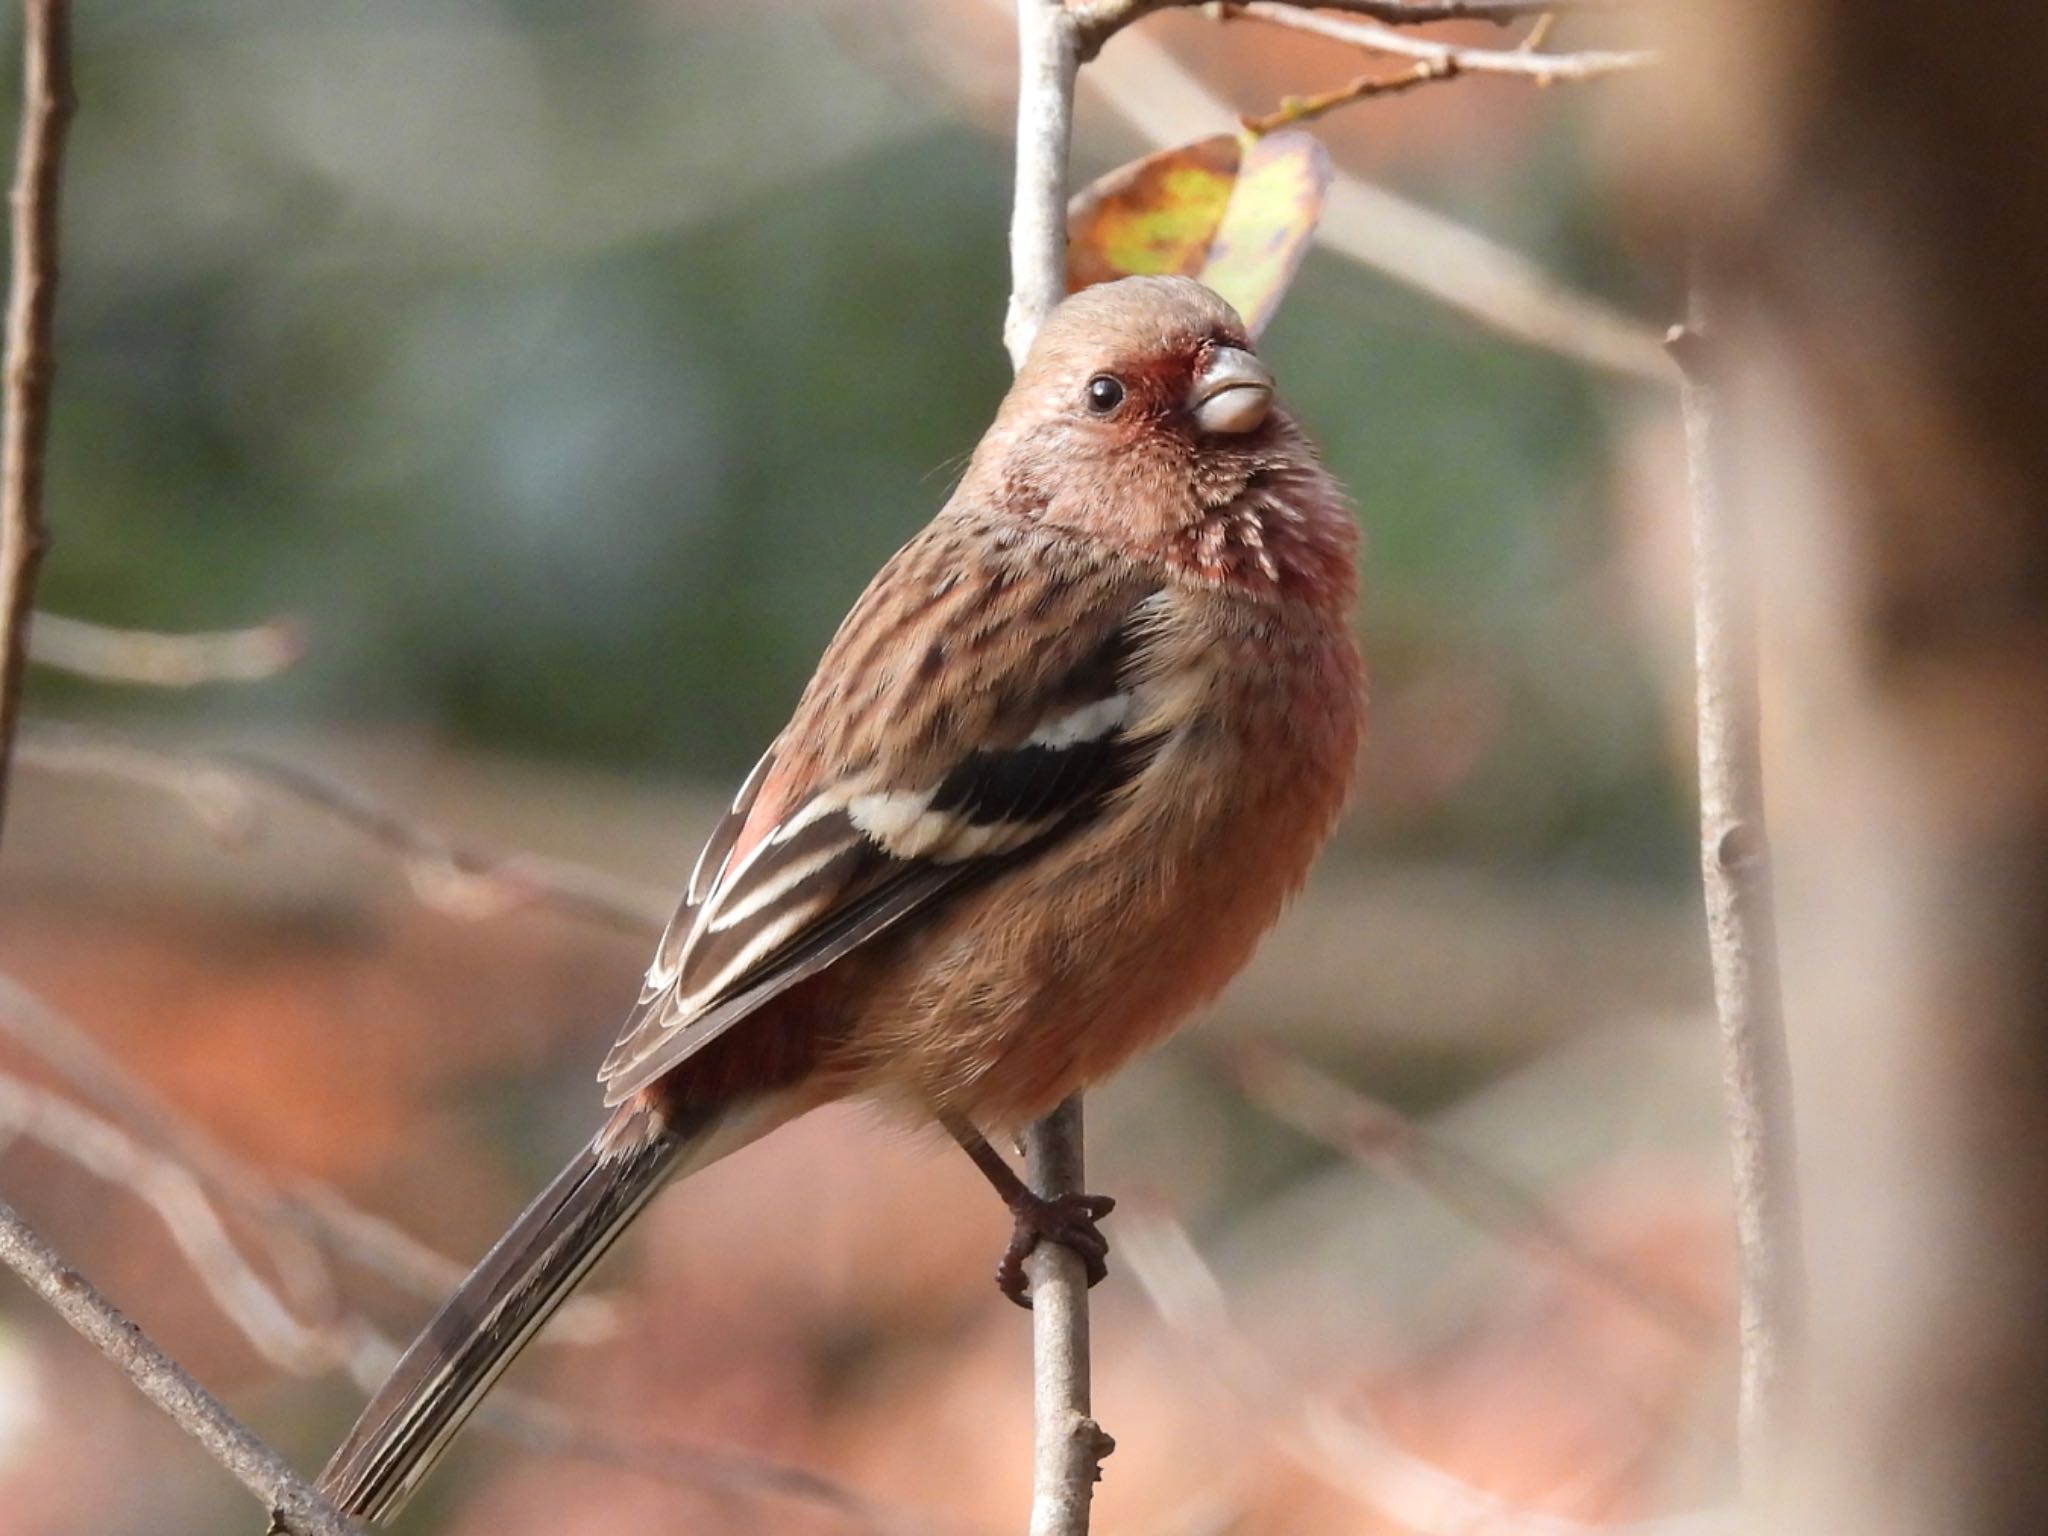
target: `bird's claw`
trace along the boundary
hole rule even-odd
[[[1090,1288],[1107,1276],[1108,1243],[1097,1224],[1114,1209],[1115,1201],[1109,1196],[1078,1193],[1053,1197],[1028,1194],[1010,1205],[1015,1219],[1012,1238],[999,1264],[996,1279],[1002,1293],[1022,1308],[1030,1309],[1032,1305],[1024,1262],[1043,1239],[1060,1243],[1082,1258]]]

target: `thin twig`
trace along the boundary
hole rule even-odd
[[[1695,272],[1685,324],[1672,332],[1671,348],[1680,367],[1692,527],[1702,870],[1708,939],[1723,1046],[1724,1093],[1731,1137],[1741,1293],[1739,1435],[1745,1483],[1756,1487],[1784,1445],[1792,1360],[1803,1332],[1805,1300],[1793,1093],[1779,973],[1769,844],[1764,801],[1751,547],[1738,508],[1724,496],[1711,318]]]
[[[1254,0],[1222,9],[1223,17],[1243,17],[1300,31],[1378,53],[1436,63],[1461,73],[1521,76],[1543,86],[1558,81],[1580,81],[1649,67],[1659,61],[1656,52],[1644,50],[1591,50],[1569,53],[1534,52],[1523,49],[1482,49],[1413,36],[1386,25],[1330,16],[1269,0]]]
[[[1014,367],[1020,368],[1040,327],[1065,290],[1069,164],[1074,90],[1080,56],[1075,21],[1060,0],[1016,0],[1019,82],[1016,177],[1011,235],[1012,286],[1003,335]],[[1030,1536],[1087,1536],[1094,1484],[1113,1443],[1090,1416],[1088,1282],[1082,1258],[1061,1244],[1041,1243],[1028,1262],[1033,1308],[1035,1456]],[[1039,1195],[1056,1196],[1081,1192],[1083,1181],[1082,1109],[1076,1096],[1029,1129],[1025,1137],[1027,1176]]]
[[[1534,1192],[1438,1137],[1398,1109],[1366,1095],[1275,1049],[1247,1049],[1230,1052],[1225,1061],[1250,1101],[1317,1140],[1429,1194],[1481,1232],[1507,1243],[1528,1243],[1553,1262],[1597,1282],[1614,1297],[1681,1340],[1707,1351],[1721,1348],[1725,1337],[1710,1318],[1678,1296],[1648,1286],[1592,1249]]]
[[[1419,60],[1398,75],[1363,75],[1331,91],[1305,96],[1284,96],[1276,111],[1263,115],[1240,115],[1240,123],[1247,132],[1261,135],[1317,118],[1337,108],[1371,99],[1397,94],[1427,84],[1455,79],[1461,70],[1453,57],[1437,60]]]
[[[353,1536],[354,1528],[319,1494],[74,1269],[8,1206],[0,1203],[0,1258],[69,1324],[123,1370],[135,1385],[273,1512],[274,1528],[302,1536]]]
[[[1296,0],[1301,4],[1368,17],[1389,26],[1414,26],[1450,21],[1489,21],[1500,24],[1559,11],[1604,11],[1624,8],[1631,0]],[[1186,8],[1205,4],[1205,0],[1075,0],[1069,11],[1084,61],[1093,59],[1109,39],[1142,18],[1160,10]],[[1216,8],[1226,11],[1237,8],[1226,3]]]
[[[24,1136],[96,1177],[128,1189],[152,1208],[223,1317],[270,1363],[290,1375],[311,1376],[341,1366],[372,1388],[382,1382],[396,1354],[391,1343],[357,1315],[336,1308],[318,1325],[303,1323],[237,1246],[194,1171],[81,1106],[0,1072],[0,1138]],[[829,1510],[869,1530],[893,1529],[904,1524],[851,1490],[817,1473],[741,1452],[638,1438],[587,1428],[558,1406],[514,1392],[501,1392],[480,1412],[479,1423],[492,1431],[553,1454],[626,1468],[685,1490],[798,1500]]]
[[[1413,26],[1452,21],[1484,21],[1499,24],[1562,11],[1589,12],[1619,11],[1631,8],[1636,0],[1298,0],[1302,5],[1365,16],[1389,25]]]
[[[260,826],[260,797],[266,793],[299,804],[397,855],[416,897],[427,907],[465,920],[479,920],[523,907],[542,906],[633,936],[659,934],[674,904],[670,894],[579,862],[455,839],[381,798],[299,767],[243,753],[206,753],[148,747],[79,728],[39,724],[22,736],[22,762],[42,770],[141,784],[176,795],[216,836],[246,842]]]
[[[529,905],[546,905],[635,936],[659,931],[674,904],[671,896],[587,865],[524,852],[512,853],[461,842],[419,821],[386,800],[299,767],[241,753],[223,753],[211,761],[246,775],[252,782],[287,797],[400,854],[416,896],[434,909],[468,919],[480,919]]]
[[[292,1374],[310,1374],[327,1369],[344,1358],[344,1348],[331,1333],[301,1323],[272,1288],[262,1280],[236,1246],[196,1174],[175,1159],[147,1148],[112,1124],[61,1097],[5,1073],[0,1073],[0,1135],[27,1137],[96,1177],[132,1192],[155,1212],[202,1286],[221,1312],[268,1362]]]
[[[1247,15],[1332,36],[1370,50],[1410,58],[1411,67],[1396,75],[1363,74],[1339,88],[1305,97],[1285,96],[1279,109],[1263,116],[1240,116],[1241,125],[1252,134],[1264,134],[1320,116],[1340,107],[1472,73],[1525,78],[1540,88],[1556,83],[1584,81],[1652,65],[1658,57],[1650,52],[1587,51],[1565,54],[1540,52],[1525,44],[1507,51],[1464,48],[1414,39],[1391,29],[1348,23],[1296,12],[1277,5],[1250,5],[1224,13]]]
[[[1317,241],[1501,335],[1635,382],[1671,387],[1678,377],[1657,330],[1554,279],[1525,257],[1464,225],[1353,176],[1339,174],[1327,190]],[[1235,114],[1154,40],[1138,32],[1090,69],[1089,79],[1116,112],[1153,143],[1169,146],[1204,137],[1233,121]]]
[[[209,632],[165,632],[115,628],[45,611],[35,613],[29,639],[30,662],[104,683],[180,689],[215,683],[255,681],[272,678],[302,660],[306,646],[298,623],[284,617],[241,629]]]
[[[18,720],[36,578],[48,538],[43,506],[43,487],[54,360],[53,336],[58,274],[58,200],[66,131],[75,105],[71,86],[68,0],[26,0],[21,128],[12,201],[11,277],[5,336],[4,420],[0,420],[0,824],[4,824],[10,761]]]
[[[284,1190],[163,1101],[152,1086],[105,1049],[81,1027],[9,975],[0,972],[0,1035],[63,1077],[72,1088],[107,1111],[130,1134],[191,1173],[257,1227],[280,1271],[291,1279],[302,1310],[331,1310],[335,1285],[324,1264],[328,1255],[378,1276],[423,1299],[438,1302],[468,1273],[469,1267],[423,1243],[385,1219],[356,1207],[331,1186],[303,1177]],[[592,1343],[617,1333],[617,1308],[605,1296],[580,1294],[571,1298],[543,1336],[543,1342]]]

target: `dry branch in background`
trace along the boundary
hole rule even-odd
[[[268,1245],[270,1258],[303,1310],[331,1311],[337,1287],[327,1267],[330,1258],[376,1276],[425,1301],[440,1302],[470,1267],[422,1242],[387,1220],[353,1205],[334,1187],[301,1177],[285,1189],[216,1142],[206,1131],[165,1104],[150,1086],[68,1018],[10,976],[0,972],[0,1035],[62,1077],[84,1100],[98,1104],[123,1135],[139,1143],[137,1154],[163,1159],[196,1176],[213,1196],[253,1225]],[[612,1337],[617,1331],[616,1307],[604,1294],[592,1292],[569,1299],[544,1336],[544,1341],[588,1343]]]
[[[9,761],[17,725],[36,579],[47,539],[42,495],[54,366],[53,337],[57,285],[58,199],[66,133],[74,105],[71,83],[68,0],[26,0],[22,110],[13,203],[10,288],[5,337],[4,421],[0,421],[0,825],[4,825]]]
[[[1791,1366],[1803,1331],[1805,1292],[1793,1094],[1780,981],[1769,841],[1765,816],[1752,547],[1723,483],[1718,396],[1706,302],[1695,277],[1687,322],[1671,338],[1681,371],[1692,538],[1702,874],[1731,1142],[1740,1278],[1740,1388],[1738,1430],[1745,1479],[1753,1485],[1784,1448]]]
[[[297,1536],[352,1536],[354,1529],[307,1483],[74,1270],[10,1208],[0,1204],[0,1258],[75,1329],[128,1375],[136,1387],[273,1511],[273,1528]]]
[[[215,683],[257,681],[274,677],[297,663],[305,653],[305,638],[298,624],[284,617],[245,628],[211,632],[179,633],[115,628],[44,611],[35,613],[29,637],[28,659],[33,663],[105,683],[179,689]]]
[[[64,1018],[10,979],[0,975],[0,1030],[64,1073],[77,1086],[120,1104],[128,1130],[70,1100],[0,1072],[0,1147],[12,1136],[31,1140],[97,1178],[128,1190],[153,1210],[218,1311],[263,1358],[285,1373],[304,1377],[340,1368],[368,1388],[381,1382],[396,1356],[395,1346],[368,1321],[344,1306],[334,1276],[320,1274],[318,1321],[306,1322],[249,1260],[231,1234],[216,1196],[271,1238],[311,1236],[320,1250],[369,1268],[437,1302],[467,1269],[320,1187],[282,1191],[211,1143],[202,1131],[156,1103],[152,1094]],[[584,1426],[568,1409],[515,1391],[500,1391],[478,1414],[483,1428],[542,1452],[618,1467],[691,1493],[794,1500],[826,1511],[865,1531],[904,1529],[910,1524],[821,1474],[742,1452]],[[601,1296],[576,1297],[543,1335],[543,1342],[586,1342],[616,1334],[615,1307]]]
[[[455,839],[377,796],[304,768],[246,754],[159,749],[84,729],[39,723],[21,738],[21,761],[38,770],[145,785],[176,796],[212,833],[232,842],[251,839],[261,826],[261,802],[267,795],[302,806],[396,854],[415,895],[427,907],[464,920],[476,920],[535,905],[637,937],[658,936],[674,908],[671,894],[583,863]]]
[[[1246,5],[1225,7],[1223,17],[1244,17],[1309,33],[1379,54],[1407,58],[1435,68],[1442,74],[1493,74],[1524,78],[1538,85],[1569,81],[1581,81],[1649,67],[1659,61],[1656,52],[1644,50],[1588,50],[1569,53],[1550,53],[1518,47],[1506,50],[1478,48],[1412,36],[1389,26],[1323,15],[1271,0],[1251,0]]]
[[[345,1358],[346,1346],[323,1329],[304,1325],[251,1267],[235,1245],[198,1176],[173,1157],[146,1148],[116,1126],[49,1091],[0,1072],[0,1137],[32,1140],[103,1181],[130,1190],[154,1211],[211,1300],[267,1362],[293,1375],[325,1371]]]
[[[26,0],[22,121],[13,199],[11,278],[5,345],[4,419],[0,419],[0,818],[4,816],[31,621],[35,579],[46,540],[42,498],[54,356],[59,188],[65,135],[72,109],[67,0]],[[271,1448],[254,1435],[5,1205],[0,1205],[0,1258],[65,1320],[126,1373],[137,1388],[272,1510],[272,1529],[295,1536],[348,1536],[353,1528]],[[74,1153],[98,1174],[131,1183],[156,1206],[219,1302],[274,1358],[291,1357],[292,1314],[240,1259],[194,1176],[163,1159],[153,1159],[112,1127],[22,1084],[4,1099],[16,1129]]]
[[[1488,21],[1499,23],[1569,11],[1604,11],[1624,8],[1631,0],[1290,0],[1294,3],[1367,17],[1389,26],[1412,26],[1454,21]],[[1209,6],[1206,0],[1076,0],[1069,10],[1084,60],[1091,59],[1110,37],[1140,18],[1160,10],[1204,6],[1225,15],[1244,8],[1232,2]]]
[[[1702,1351],[1717,1349],[1722,1341],[1714,1320],[1675,1294],[1646,1285],[1587,1246],[1534,1192],[1436,1136],[1401,1111],[1337,1081],[1279,1050],[1253,1047],[1226,1054],[1232,1077],[1250,1102],[1324,1144],[1422,1190],[1478,1230],[1505,1243],[1531,1245],[1549,1260],[1594,1280],[1615,1299]]]
[[[1627,1525],[1598,1525],[1523,1509],[1402,1448],[1353,1403],[1328,1401],[1291,1378],[1232,1322],[1224,1289],[1181,1224],[1165,1213],[1133,1211],[1120,1248],[1159,1316],[1250,1410],[1252,1422],[1290,1459],[1326,1485],[1354,1499],[1399,1530],[1421,1536],[1713,1536],[1727,1524],[1720,1514],[1685,1515]]]
[[[1659,216],[1694,233],[1711,298],[1720,468],[1752,530],[1750,572],[1786,618],[1770,677],[1806,793],[1788,795],[1801,877],[1784,885],[1787,975],[1798,979],[1799,1104],[1814,1297],[1798,1365],[1799,1435],[1778,1496],[1754,1526],[1775,1536],[2002,1536],[2042,1530],[2048,1505],[2048,1136],[2048,517],[2048,436],[2041,376],[2048,322],[2038,283],[2048,260],[2048,146],[2039,130],[2040,10],[1964,4],[1934,12],[1911,0],[1723,0],[1669,9],[1682,76],[1700,87],[1642,98],[1630,147]]]
[[[1301,4],[1368,17],[1391,25],[1420,25],[1451,21],[1487,21],[1498,23],[1565,12],[1603,12],[1627,9],[1635,0],[1300,0]]]

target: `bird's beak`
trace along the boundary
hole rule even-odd
[[[1274,382],[1271,372],[1251,353],[1235,347],[1215,346],[1194,384],[1188,406],[1199,428],[1204,432],[1242,434],[1256,430],[1266,419],[1272,405]]]

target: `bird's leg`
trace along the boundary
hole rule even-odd
[[[1108,1243],[1096,1224],[1113,1210],[1114,1200],[1107,1196],[1079,1193],[1048,1197],[1034,1192],[972,1124],[955,1116],[941,1116],[941,1122],[986,1178],[1014,1216],[1013,1235],[996,1272],[999,1289],[1018,1306],[1031,1308],[1023,1262],[1042,1240],[1049,1239],[1067,1247],[1083,1258],[1090,1287],[1106,1278]]]

